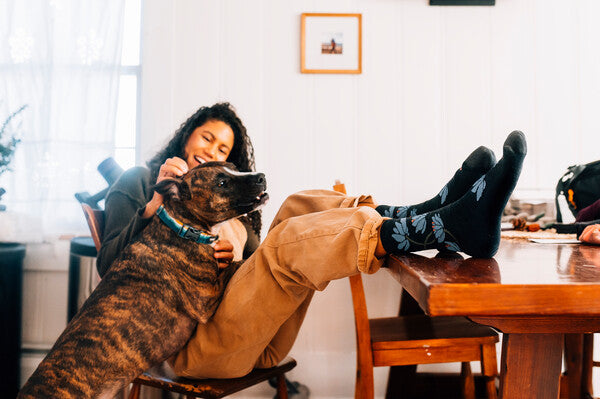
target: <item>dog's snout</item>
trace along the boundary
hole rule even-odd
[[[260,185],[265,185],[266,183],[266,179],[264,174],[262,173],[258,173],[256,177],[256,183]]]

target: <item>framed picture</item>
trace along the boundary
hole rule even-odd
[[[439,5],[443,6],[445,5],[449,6],[454,5],[487,5],[491,6],[495,5],[495,0],[430,0],[430,5]]]
[[[301,73],[358,74],[362,73],[362,27],[361,14],[304,13],[301,17]]]

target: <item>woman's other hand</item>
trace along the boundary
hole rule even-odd
[[[593,225],[587,226],[582,233],[579,238],[580,241],[583,242],[591,244],[600,244],[600,224],[595,224]]]
[[[229,240],[223,239],[222,240],[216,241],[213,247],[215,252],[214,251],[214,256],[218,263],[218,268],[224,268],[228,267],[231,263],[234,257],[233,250],[233,244]]]
[[[168,178],[179,177],[188,172],[188,166],[185,160],[177,157],[173,157],[166,160],[160,168],[156,183]],[[142,217],[145,218],[149,218],[153,216],[163,202],[163,196],[155,191],[152,198],[147,204]]]

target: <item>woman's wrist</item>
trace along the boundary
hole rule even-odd
[[[146,219],[152,217],[156,212],[162,203],[162,199],[160,195],[156,193],[155,193],[151,200],[147,203],[144,211],[142,215],[142,218]]]

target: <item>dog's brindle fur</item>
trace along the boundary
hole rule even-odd
[[[229,279],[240,264],[236,262],[225,269],[219,269],[211,246],[180,238],[155,216],[152,221],[132,243],[124,250],[86,302],[58,339],[54,346],[20,392],[19,398],[36,398],[49,397],[72,398],[110,397],[148,368],[163,361],[173,355],[184,346],[198,323],[205,323],[214,313]],[[193,169],[181,179],[163,180],[154,188],[165,195],[164,205],[169,214],[183,223],[206,230],[213,225],[251,211],[266,201],[264,175],[257,173],[238,173],[233,165],[221,162],[209,162]]]

